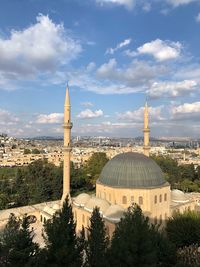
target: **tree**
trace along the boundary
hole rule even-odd
[[[157,253],[153,238],[153,228],[149,223],[149,219],[143,215],[141,210],[139,206],[133,204],[128,210],[124,215],[124,216],[117,225],[111,241],[110,258],[110,266],[123,266],[132,267],[136,266],[145,267],[151,267],[156,266],[157,258]]]
[[[106,233],[106,228],[103,220],[99,212],[99,208],[94,208],[94,209],[90,219],[90,225],[88,229],[88,237],[86,253],[87,255],[87,266],[92,267],[101,267],[108,266],[107,258],[108,238],[107,234]]]
[[[193,244],[197,244],[200,245],[200,214],[197,212],[188,210],[181,214],[181,213],[177,212],[167,221],[166,230],[167,235],[169,239],[172,243],[174,243],[177,248],[181,248],[185,246],[189,246]]]
[[[100,174],[104,166],[108,161],[109,160],[106,155],[106,153],[102,152],[97,152],[93,154],[88,161],[85,167],[86,172],[88,177],[89,177],[89,181],[94,185]]]
[[[187,247],[185,247],[178,249],[177,253],[178,257],[178,265],[176,266],[185,267],[199,267],[200,265],[200,255],[199,246],[197,245],[191,245]]]
[[[78,241],[75,230],[76,229],[76,225],[74,221],[73,215],[72,208],[69,202],[68,196],[65,201],[61,210],[56,212],[53,216],[52,220],[46,222],[44,226],[44,230],[45,232],[44,236],[46,244],[47,252],[47,261],[46,265],[49,266],[60,267],[65,266],[72,267],[80,267],[82,262],[80,251],[78,245]]]
[[[26,148],[24,150],[24,154],[30,154],[31,152],[31,150]]]
[[[178,182],[181,178],[180,167],[179,169],[178,163],[177,161],[173,159],[168,156],[167,157],[161,156],[154,156],[152,157],[160,167],[165,174],[166,179],[169,183],[173,185],[174,183]]]
[[[29,229],[30,224],[26,215],[24,216],[22,220],[16,218],[14,214],[11,214],[8,222],[5,228],[2,233],[0,240],[1,247],[0,254],[0,266],[4,267],[8,266],[19,267],[23,266],[26,267],[33,266],[34,260],[36,259],[39,248],[37,244],[33,242],[34,235],[33,230]]]

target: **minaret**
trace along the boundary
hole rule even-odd
[[[72,148],[71,147],[71,130],[72,126],[71,119],[71,110],[69,94],[69,89],[67,84],[65,101],[64,108],[64,122],[63,126],[64,130],[64,145],[63,152],[64,156],[63,167],[63,193],[61,202],[63,203],[65,200],[67,195],[71,196],[70,195],[70,156]]]
[[[149,158],[149,152],[150,148],[149,143],[149,136],[150,132],[149,125],[148,112],[148,108],[147,101],[146,101],[144,109],[144,130],[143,128],[144,136],[144,148],[143,146],[144,155],[148,156]]]

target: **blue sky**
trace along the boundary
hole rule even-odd
[[[0,132],[5,132],[12,136],[62,135],[63,107],[66,83],[69,82],[72,109],[73,135],[88,135],[124,137],[134,137],[142,134],[143,120],[143,106],[146,98],[148,99],[150,116],[151,135],[155,137],[199,137],[200,127],[199,123],[200,119],[200,6],[200,0],[58,0],[1,0],[0,7]]]

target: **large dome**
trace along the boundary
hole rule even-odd
[[[104,167],[97,182],[101,184],[106,185],[113,187],[128,188],[147,188],[158,187],[167,183],[164,179],[164,176],[162,171],[155,161],[148,157],[142,154],[131,152],[120,154],[110,160]]]

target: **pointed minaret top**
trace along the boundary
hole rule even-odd
[[[69,91],[68,83],[67,82],[66,93],[65,102],[65,106],[70,106],[70,102]]]

